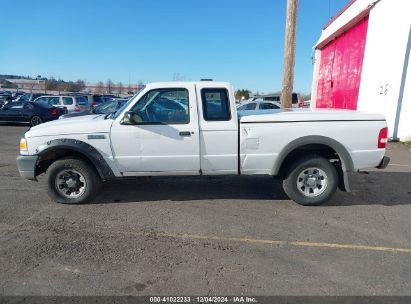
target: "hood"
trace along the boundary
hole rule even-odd
[[[86,116],[75,117],[55,120],[50,122],[44,123],[31,128],[26,134],[26,138],[44,136],[54,136],[76,134],[101,133],[106,133],[110,132],[111,124],[112,126],[113,120],[111,119],[104,119],[106,115],[84,115]]]
[[[385,120],[384,115],[376,113],[369,113],[352,110],[338,109],[314,109],[304,108],[302,109],[292,109],[253,111],[242,111],[238,112],[240,122],[291,122],[314,121],[350,121],[379,120]]]

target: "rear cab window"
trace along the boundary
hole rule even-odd
[[[227,89],[223,88],[201,88],[201,93],[203,112],[203,116],[204,120],[209,121],[227,121],[231,120],[231,116],[229,96]]]

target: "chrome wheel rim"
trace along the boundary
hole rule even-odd
[[[328,185],[328,178],[325,172],[318,168],[308,168],[301,171],[297,178],[297,187],[301,194],[307,197],[314,197],[322,194],[326,189]]]
[[[74,199],[79,197],[84,194],[87,186],[86,180],[82,174],[76,170],[72,169],[64,169],[57,174],[55,180],[55,186],[58,192],[63,196],[67,198]]]
[[[31,119],[31,124],[34,126],[42,123],[42,121],[40,117],[36,116]]]

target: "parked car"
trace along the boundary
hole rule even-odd
[[[304,100],[303,103],[303,108],[310,108],[311,104],[311,100]]]
[[[11,94],[13,93],[11,93],[7,91],[0,91],[0,97],[5,97],[13,95]]]
[[[0,97],[5,97],[12,96],[13,93],[9,91],[0,91]]]
[[[6,100],[0,97],[0,109],[8,102]]]
[[[86,97],[82,96],[41,96],[34,101],[35,103],[39,103],[48,104],[57,107],[66,107],[69,113],[74,112],[78,112],[89,111],[91,107]]]
[[[86,115],[101,114],[107,114],[115,112],[127,102],[127,99],[117,99],[117,100],[105,102],[98,105],[94,108],[93,108],[88,111],[78,112],[74,112],[60,116],[59,119],[61,119],[75,117]]]
[[[24,93],[24,94],[17,97],[15,101],[22,101],[29,102],[33,101],[37,98],[41,96],[47,96],[50,94],[40,93]]]
[[[177,82],[148,84],[143,90],[112,115],[91,115],[59,120],[31,128],[21,139],[17,165],[21,176],[34,181],[38,175],[46,172],[48,192],[52,199],[61,203],[79,203],[92,200],[98,192],[102,182],[133,176],[230,175],[265,175],[276,176],[282,180],[284,192],[293,200],[302,205],[315,205],[323,203],[330,199],[338,187],[349,192],[348,172],[370,167],[385,168],[390,160],[384,156],[387,138],[387,125],[383,115],[344,110],[323,110],[297,109],[281,111],[274,113],[246,111],[237,114],[232,86],[227,82]],[[187,100],[189,106],[185,109],[180,100]]]
[[[281,104],[281,96],[280,92],[275,94],[261,95],[254,96],[250,98],[246,101],[240,104],[251,102],[267,101],[274,102]],[[304,107],[304,103],[299,93],[292,93],[292,107],[295,108],[299,108]]]
[[[12,95],[13,99],[16,99],[20,96],[25,94],[26,93],[19,91],[21,92],[13,92]]]
[[[0,94],[0,100],[3,100],[4,102],[8,101],[12,101],[13,99],[12,95],[7,93],[2,93],[4,94]]]
[[[237,111],[259,110],[265,110],[280,109],[281,107],[281,103],[276,101],[265,101],[261,99],[257,99],[256,101],[248,101],[241,104],[237,105]]]
[[[99,105],[100,104],[113,100],[114,97],[115,99],[115,96],[111,95],[91,95],[89,98],[91,97],[92,99],[92,107],[95,107]]]
[[[53,107],[47,104],[36,103],[32,102],[16,101],[18,102],[12,102],[7,104],[0,109],[0,122],[28,123],[33,126],[40,124],[44,122],[54,120],[59,118],[59,116],[67,113],[67,109],[63,108],[59,109],[60,108]]]
[[[74,94],[70,94],[70,96],[83,96],[87,98],[89,103],[91,106],[91,108],[93,108],[97,106],[97,105],[105,102],[110,101],[116,98],[116,96],[112,95],[106,95],[94,94],[90,94],[72,93]]]

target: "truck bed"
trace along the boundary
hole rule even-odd
[[[347,171],[352,171],[357,169],[377,166],[380,162],[384,155],[384,149],[377,149],[377,138],[380,130],[386,126],[385,117],[379,114],[359,112],[350,110],[306,109],[285,109],[287,110],[249,111],[239,112],[239,136],[240,166],[242,174],[268,174],[277,175],[279,169],[278,165],[281,161],[284,153],[288,153],[295,146],[306,144],[324,144],[333,148],[338,141],[338,146],[348,159],[346,166]]]

